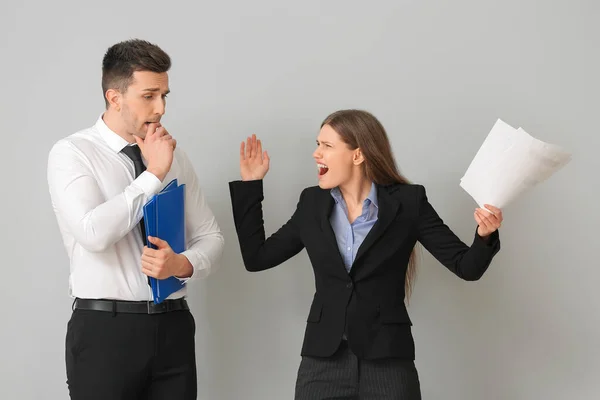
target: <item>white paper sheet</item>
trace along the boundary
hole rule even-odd
[[[481,208],[485,208],[483,204],[490,204],[499,208],[505,207],[526,191],[546,180],[571,160],[571,154],[558,146],[544,142],[533,137],[521,128],[515,129],[503,121],[498,119],[469,166],[461,180],[460,185],[477,203]]]

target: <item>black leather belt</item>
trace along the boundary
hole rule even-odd
[[[189,310],[189,306],[184,298],[168,300],[156,304],[152,301],[127,301],[100,299],[86,299],[76,298],[73,305],[73,309],[101,311],[117,313],[128,313],[153,314],[164,313],[174,311]]]

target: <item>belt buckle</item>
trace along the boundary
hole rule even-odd
[[[170,302],[169,302],[165,300],[164,302],[156,304],[152,303],[152,306],[151,304],[151,300],[147,300],[148,308],[148,314],[155,314],[164,313],[170,311]]]

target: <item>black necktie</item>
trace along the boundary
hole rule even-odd
[[[143,162],[140,148],[136,145],[131,146],[127,146],[121,150],[126,155],[133,161],[135,170],[135,178],[137,178],[146,168]],[[147,240],[145,230],[144,219],[142,218],[139,224],[142,236],[143,244],[147,246]]]

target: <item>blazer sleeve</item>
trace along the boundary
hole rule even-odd
[[[234,181],[229,183],[230,193],[235,227],[245,268],[249,271],[260,271],[272,268],[286,261],[300,252],[304,247],[299,231],[298,225],[302,201],[305,191],[301,195],[296,210],[290,219],[277,231],[267,238],[265,234],[262,206],[263,195],[263,180],[253,181]]]
[[[470,247],[460,240],[442,220],[429,202],[424,186],[418,185],[417,195],[418,215],[417,222],[418,240],[438,261],[459,277],[465,280],[472,281],[480,279],[488,268],[494,256],[500,249],[500,242],[498,229],[485,240],[475,231],[475,237]]]

